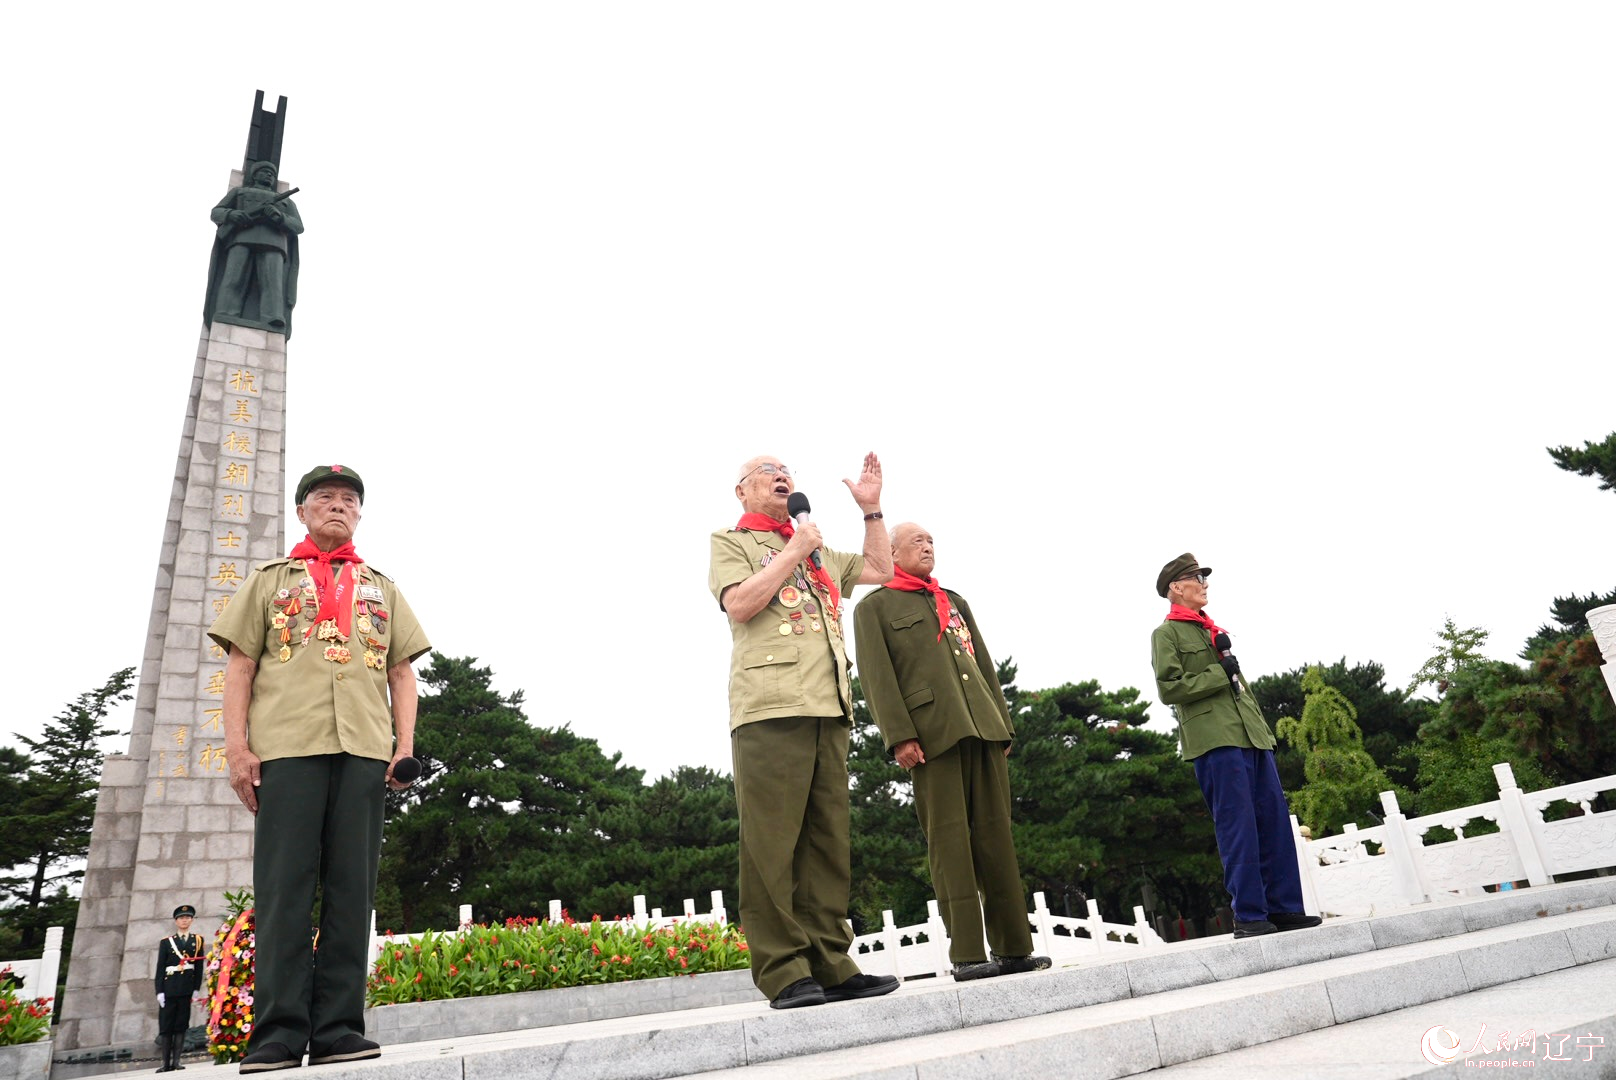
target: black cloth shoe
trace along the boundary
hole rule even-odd
[[[1285,931],[1319,926],[1322,922],[1322,917],[1315,915],[1309,915],[1302,913],[1289,913],[1271,912],[1267,919],[1280,931]]]
[[[328,1048],[320,1049],[311,1047],[309,1058],[310,1065],[370,1059],[380,1057],[381,1051],[380,1045],[353,1032],[341,1037]]]
[[[241,1063],[238,1071],[243,1074],[256,1072],[269,1071],[299,1067],[301,1063],[301,1055],[295,1055],[282,1043],[269,1043],[251,1051]]]
[[[1242,922],[1237,920],[1234,925],[1233,937],[1240,938],[1259,936],[1275,933],[1278,928],[1275,924],[1267,920],[1261,920],[1249,922]]]
[[[838,985],[824,989],[825,1000],[831,1002],[874,997],[892,992],[898,988],[899,980],[892,976],[876,976],[861,973],[850,978]]]
[[[952,965],[952,975],[955,981],[970,981],[980,979],[996,977],[1004,973],[999,962],[990,961],[957,962]]]
[[[788,1009],[821,1005],[827,1002],[826,992],[813,978],[803,978],[789,985],[769,1003],[771,1009]]]
[[[1033,955],[1018,957],[1002,957],[995,954],[990,954],[995,962],[1000,966],[1003,974],[1014,974],[1049,969],[1052,965],[1051,959],[1045,956]]]

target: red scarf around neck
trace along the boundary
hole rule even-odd
[[[339,582],[335,580],[341,569],[333,570],[333,563],[344,563],[358,564],[364,561],[356,552],[351,540],[329,552],[321,550],[308,535],[289,552],[289,558],[306,560],[319,603],[314,624],[305,630],[305,640],[320,623],[334,618],[340,635],[346,640],[351,634],[352,616],[352,602],[346,602],[349,588],[353,582],[356,572],[350,572],[345,580]]]
[[[944,589],[931,577],[921,578],[907,572],[900,567],[894,566],[894,578],[884,586],[896,590],[914,592],[925,591],[930,593],[935,601],[939,627],[938,640],[941,640],[951,617],[951,605]]]
[[[1166,618],[1167,621],[1180,621],[1196,623],[1201,626],[1208,632],[1210,641],[1215,644],[1218,633],[1228,633],[1222,628],[1217,626],[1210,617],[1203,611],[1198,612],[1181,605],[1173,603]]]
[[[742,514],[735,528],[757,531],[773,531],[788,541],[795,535],[794,526],[789,522],[780,521],[763,514],[749,512]],[[837,583],[823,566],[815,567],[811,559],[805,561],[809,574],[822,586],[829,598],[827,614],[832,618],[839,618],[840,594]]]

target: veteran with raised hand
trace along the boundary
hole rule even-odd
[[[1049,968],[1050,958],[1033,955],[1027,910],[1011,833],[1008,762],[1014,730],[996,670],[967,602],[934,579],[935,547],[931,534],[918,524],[904,523],[891,530],[894,579],[859,603],[854,612],[857,666],[865,698],[890,753],[912,776],[915,806],[927,844],[934,891],[949,939],[953,978],[963,981]]]
[[[254,1024],[242,1074],[298,1067],[307,1048],[309,1065],[375,1058],[381,1048],[364,1037],[365,984],[386,788],[408,786],[393,779],[395,766],[412,756],[418,690],[411,662],[431,647],[397,585],[361,559],[353,544],[366,489],[351,467],[318,466],[303,477],[296,488],[297,514],[309,533],[289,554],[253,570],[208,633],[228,654],[222,707],[231,786],[256,818],[254,848],[256,942]],[[318,956],[311,953],[311,911],[318,888],[321,901]]]
[[[818,525],[789,521],[788,503],[796,492],[792,471],[773,456],[754,457],[739,468],[733,492],[744,510],[734,528],[712,533],[709,586],[729,620],[733,643],[729,688],[734,777],[740,824],[740,914],[748,940],[753,981],[775,1009],[793,1008],[885,994],[897,988],[895,977],[863,975],[848,954],[852,941],[846,921],[850,885],[848,755],[852,713],[851,685],[841,623],[845,598],[857,584],[882,584],[892,573],[880,506],[882,468],[874,453],[866,455],[858,481],[844,480],[864,518],[863,554],[855,556],[824,547]]]
[[[187,904],[173,909],[175,932],[159,943],[155,975],[155,988],[159,1011],[158,1039],[162,1052],[162,1065],[155,1072],[180,1071],[186,1067],[180,1063],[190,1022],[192,998],[202,986],[205,955],[204,945],[200,936],[191,933],[196,908]]]
[[[1165,621],[1152,632],[1152,662],[1158,694],[1177,716],[1183,758],[1190,760],[1212,817],[1227,890],[1231,897],[1237,938],[1317,926],[1321,917],[1306,914],[1288,805],[1274,763],[1275,737],[1244,680],[1228,634],[1205,613],[1211,568],[1202,566],[1193,554],[1186,553],[1165,564],[1156,580],[1157,593],[1171,602]]]

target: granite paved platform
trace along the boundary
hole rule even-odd
[[[1601,878],[1357,918],[1332,919],[1320,928],[1253,939],[1207,939],[1042,972],[962,984],[936,979],[913,980],[888,997],[789,1011],[770,1011],[763,1000],[389,1046],[378,1061],[319,1067],[321,1080],[639,1080],[677,1076],[831,1078],[934,1080],[946,1077],[1116,1077],[1193,1064],[1210,1068],[1219,1058],[1332,1034],[1409,1010],[1455,1008],[1455,1024],[1468,1023],[1466,996],[1542,979],[1573,979],[1585,968],[1610,982],[1616,966],[1616,878]],[[1596,1023],[1603,999],[1586,995],[1574,1002]],[[1277,1065],[1271,1075],[1315,1076],[1311,1065],[1290,1072]],[[1386,1034],[1388,1048],[1405,1036]]]

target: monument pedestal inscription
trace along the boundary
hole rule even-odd
[[[303,228],[291,200],[269,194],[278,170],[285,98],[275,114],[264,111],[259,92],[242,172],[232,174],[232,190],[214,211],[217,232],[204,329],[199,343],[164,532],[129,749],[105,760],[56,1046],[64,1051],[132,1044],[148,1046],[156,1030],[157,1013],[152,982],[157,944],[171,929],[170,913],[178,903],[193,904],[198,912],[196,931],[210,941],[225,908],[224,893],[251,885],[253,820],[229,787],[222,719],[225,654],[204,633],[254,565],[284,554],[286,332],[295,298],[296,235]],[[220,302],[235,309],[212,317]],[[222,276],[231,267],[242,272],[233,280]]]

